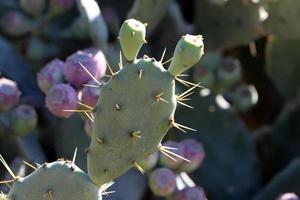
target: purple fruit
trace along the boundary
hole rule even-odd
[[[160,163],[166,167],[172,169],[176,169],[180,166],[182,162],[186,162],[181,159],[173,156],[177,161],[176,162],[170,158],[166,156],[163,154],[161,154],[160,159]],[[168,141],[164,143],[163,142],[163,146],[172,147],[172,148],[176,148],[177,150],[170,149],[169,151],[173,151],[171,152],[178,154],[180,156],[184,157],[184,154],[183,149],[179,143],[174,141]]]
[[[21,93],[17,86],[16,82],[13,81],[5,78],[0,78],[0,111],[7,111],[18,104],[20,99]]]
[[[46,5],[46,1],[44,0],[20,0],[20,5],[23,10],[28,13],[34,16],[38,16],[42,14],[44,10]]]
[[[37,124],[37,114],[35,110],[32,106],[26,105],[18,105],[12,112],[12,116],[11,127],[14,133],[20,136],[24,135],[30,132],[36,128]]]
[[[27,33],[29,33],[32,28],[32,24],[30,20],[27,18],[21,13],[17,11],[9,11],[0,17],[0,29],[7,34],[13,36],[18,36],[23,35]]]
[[[55,59],[45,65],[40,71],[37,75],[37,81],[40,88],[44,93],[47,93],[50,88],[54,85],[63,82],[63,74],[64,62],[58,59]]]
[[[89,119],[85,119],[84,128],[86,134],[91,138],[92,136],[93,122]]]
[[[299,200],[299,197],[294,193],[286,193],[281,195],[276,199],[279,200]]]
[[[67,81],[73,86],[77,88],[81,88],[83,84],[87,83],[92,80],[91,76],[87,73],[79,63],[80,63],[97,79],[98,79],[104,76],[106,68],[105,58],[102,52],[100,51],[96,52],[91,49],[84,51],[79,51],[73,54],[67,58],[64,69],[64,74]]]
[[[97,104],[100,94],[100,89],[101,88],[97,87],[84,86],[81,91],[79,97],[80,101],[84,104],[85,104],[91,107],[95,107]],[[98,84],[94,81],[91,81],[90,80],[89,85],[96,85]]]
[[[55,85],[48,91],[48,92],[46,96],[46,106],[50,111],[55,116],[67,118],[71,116],[74,112],[68,112],[63,110],[75,110],[77,107],[77,96],[76,92],[71,86],[67,84],[60,83]]]
[[[202,188],[195,186],[197,187],[187,187],[180,191],[176,194],[174,200],[206,200],[206,197],[204,192]]]
[[[141,167],[146,171],[148,171],[152,169],[156,166],[159,156],[159,154],[156,150],[155,152],[151,154],[144,159],[138,162]]]
[[[176,177],[175,175],[170,169],[166,168],[157,168],[157,169],[153,171],[150,175],[149,180],[149,184],[150,188],[155,195],[160,196],[167,196],[171,194],[175,191],[176,187]]]
[[[193,139],[186,139],[180,142],[180,144],[183,150],[183,157],[191,161],[192,162],[182,162],[182,163],[179,167],[180,170],[183,171],[187,172],[191,172],[198,168],[201,164],[205,156],[205,154],[202,143],[199,142]]]

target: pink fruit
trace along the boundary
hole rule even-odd
[[[187,187],[180,191],[176,194],[174,200],[206,200],[206,197],[204,192],[202,188],[195,186],[197,187]]]
[[[82,103],[87,105],[91,107],[95,107],[98,101],[100,94],[100,89],[101,88],[97,87],[84,86],[81,91],[79,97],[79,98]],[[94,82],[96,81],[91,81],[90,80],[89,85],[98,85]]]
[[[67,118],[71,116],[74,112],[68,112],[63,110],[75,110],[77,107],[77,96],[76,92],[71,86],[67,84],[60,83],[55,85],[48,91],[48,92],[46,96],[46,106],[50,111],[55,116]]]
[[[47,93],[50,88],[54,85],[63,82],[63,74],[64,62],[58,59],[55,59],[45,65],[40,71],[37,75],[37,79],[38,85],[43,92],[46,93]]]
[[[191,161],[192,162],[182,162],[182,163],[179,167],[180,170],[187,172],[191,172],[198,168],[201,164],[205,156],[205,154],[202,143],[199,142],[193,139],[186,139],[180,142],[180,144],[183,150],[183,157]]]
[[[175,175],[170,169],[166,168],[157,168],[157,169],[153,171],[150,175],[149,180],[149,184],[150,188],[155,195],[160,196],[167,196],[171,194],[175,191],[176,187],[176,177]]]
[[[7,111],[18,104],[20,99],[21,93],[17,86],[16,82],[13,81],[5,78],[0,78],[0,111]]]

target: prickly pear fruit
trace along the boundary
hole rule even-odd
[[[169,149],[161,145],[161,141],[167,132],[171,127],[176,127],[182,129],[189,128],[176,123],[174,119],[174,115],[177,103],[183,96],[175,96],[175,77],[165,70],[161,61],[156,61],[155,59],[144,56],[143,58],[134,60],[121,67],[120,71],[116,72],[112,72],[112,78],[105,84],[100,84],[101,90],[101,99],[95,108],[93,133],[91,143],[87,152],[88,168],[88,173],[91,178],[98,186],[113,180],[129,169],[134,166],[143,172],[138,162],[158,149],[168,155]],[[127,42],[137,42],[128,38],[128,29],[132,30],[131,26],[133,26],[137,23],[140,28],[141,22],[134,23],[130,20],[125,22],[120,32],[120,38],[122,50],[124,52],[133,47]],[[192,51],[199,52],[203,50],[203,46],[199,45],[186,45],[184,51],[188,52]],[[139,50],[135,44],[135,55],[129,58],[134,59]],[[189,59],[188,55],[184,53],[184,59]],[[136,32],[134,35],[139,37],[141,33]],[[195,50],[197,46],[200,50]],[[125,46],[121,43],[126,42]],[[197,61],[193,57],[192,60]]]
[[[76,92],[70,85],[61,83],[53,86],[49,91],[46,96],[46,106],[53,115],[66,118],[70,117],[73,113],[72,111],[65,111],[68,110],[75,110],[77,107],[77,96]]]
[[[38,85],[43,92],[46,93],[47,93],[50,88],[54,85],[63,82],[63,74],[64,62],[58,59],[55,59],[45,65],[38,73],[37,76],[37,81]]]
[[[155,195],[160,196],[167,196],[171,194],[175,191],[176,187],[176,176],[170,169],[166,168],[158,168],[151,173],[149,179],[149,186],[151,190]]]
[[[164,166],[171,169],[175,169],[179,167],[182,162],[186,162],[184,161],[179,159],[175,159],[178,161],[175,161],[170,158],[163,155],[161,155],[160,158],[160,163]],[[169,150],[171,151],[183,157],[184,157],[184,154],[182,146],[177,142],[170,140],[164,143],[163,142],[163,146],[167,146],[173,148],[175,149],[173,150],[174,149]]]
[[[82,51],[78,51],[67,58],[64,68],[64,75],[66,80],[73,86],[77,88],[79,88],[83,86],[83,84],[87,83],[92,80],[91,76],[85,72],[81,65],[82,65],[97,79],[101,78],[105,73],[106,67],[105,60],[104,56],[102,52],[99,52],[95,54],[93,54],[88,51],[89,52]]]
[[[169,72],[172,76],[176,76],[180,74],[188,69],[198,62],[204,53],[204,48],[203,39],[201,35],[197,35],[197,36],[186,34],[188,35],[182,36],[182,37],[177,44],[174,52],[173,59],[170,66],[168,70]]]
[[[159,156],[159,155],[158,151],[155,151],[155,152],[151,154],[142,160],[139,162],[141,163],[139,163],[142,168],[146,171],[148,171],[152,169],[156,166]]]
[[[23,10],[29,14],[35,16],[40,16],[43,12],[46,6],[46,1],[44,0],[37,0],[39,1],[33,0],[20,0],[20,5]]]
[[[143,44],[146,43],[145,37],[146,33],[146,28],[145,24],[142,24],[141,22],[134,19],[127,19],[122,25],[120,29],[119,35],[119,39],[122,50],[125,57],[130,62],[135,60],[140,49]]]
[[[21,93],[17,86],[16,82],[13,81],[5,78],[0,78],[0,112],[7,111],[18,104],[20,99]]]
[[[180,191],[175,194],[174,200],[206,200],[206,197],[204,192],[202,188],[195,186],[197,187],[187,187]]]
[[[18,11],[10,11],[1,16],[0,21],[0,29],[5,33],[8,35],[13,36],[20,36],[30,32],[29,31],[33,28],[31,21]]]
[[[181,140],[180,145],[183,150],[183,157],[191,161],[192,162],[182,162],[180,166],[179,165],[179,170],[187,172],[191,172],[198,168],[202,163],[205,157],[205,154],[204,149],[202,143],[201,143],[194,139],[186,139],[182,141]]]
[[[6,196],[7,199],[29,199],[32,200],[51,199],[63,200],[61,199],[76,200],[102,200],[101,192],[97,186],[92,182],[88,176],[71,161],[57,161],[50,163],[46,163],[38,167],[34,172],[29,175],[25,177],[14,177],[15,179],[10,191]]]
[[[27,134],[31,131],[36,128],[37,124],[37,114],[35,110],[32,106],[26,105],[18,105],[12,112],[12,116],[11,127],[15,134],[19,136],[21,136]]]
[[[102,91],[98,89],[100,88],[90,86],[84,86],[80,92],[79,97],[80,102],[91,107],[95,107],[98,101],[100,95],[100,91]],[[96,85],[95,81],[91,81],[90,80],[89,85]]]

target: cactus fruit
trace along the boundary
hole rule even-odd
[[[113,72],[111,69],[111,79],[105,84],[99,83],[101,88],[101,99],[95,108],[93,133],[91,143],[87,151],[88,165],[88,173],[90,177],[97,185],[101,185],[110,181],[118,177],[133,166],[143,171],[138,162],[158,149],[166,154],[170,154],[168,148],[161,145],[161,141],[167,132],[171,127],[175,127],[185,131],[184,129],[195,130],[179,124],[174,121],[174,117],[177,101],[179,101],[193,89],[199,85],[196,85],[181,95],[175,96],[175,80],[177,75],[186,69],[188,65],[195,64],[201,57],[203,50],[203,44],[200,36],[188,36],[180,40],[173,60],[171,64],[173,74],[163,68],[162,62],[146,56],[140,59],[135,59],[139,49],[143,42],[143,35],[145,35],[144,24],[135,20],[126,20],[120,30],[120,39],[122,51],[129,62],[121,68],[119,72]],[[183,47],[181,51],[179,49],[181,45]]]
[[[286,193],[281,195],[276,199],[279,200],[299,200],[299,197],[294,193]]]
[[[86,174],[71,161],[65,161],[61,160],[50,163],[46,163],[36,168],[34,172],[29,175],[25,177],[15,177],[12,172],[11,175],[14,177],[13,184],[10,191],[7,195],[1,195],[8,199],[26,199],[35,200],[48,199],[50,200],[55,199],[60,200],[64,199],[73,200],[102,200],[101,190],[92,182]]]
[[[16,82],[13,81],[5,78],[0,78],[0,110],[1,112],[10,110],[12,108],[18,104],[20,99],[21,93],[17,86]]]
[[[27,134],[31,131],[36,128],[37,124],[37,114],[35,110],[32,106],[26,105],[18,105],[12,112],[11,128],[16,135],[21,136],[25,134]]]
[[[63,117],[67,118],[71,116],[73,114],[72,110],[76,110],[77,106],[77,96],[76,92],[70,85],[61,83],[53,86],[49,91],[46,96],[46,106],[52,114],[59,117]]]
[[[146,43],[145,34],[146,36],[146,28],[145,24],[142,24],[141,22],[134,19],[127,19],[122,25],[120,29],[119,41],[124,55],[127,60],[131,62],[135,60],[140,49],[143,44]]]
[[[31,31],[33,27],[31,21],[19,11],[9,11],[2,15],[0,19],[0,29],[6,34],[12,36],[20,36],[30,32]]]
[[[37,0],[39,1],[33,0],[20,0],[20,5],[23,10],[29,14],[35,16],[40,16],[43,12],[45,9],[46,5],[46,1],[44,0]]]
[[[79,94],[79,98],[80,102],[91,107],[95,107],[99,99],[100,93],[101,93],[99,89],[100,88],[94,87],[89,86],[91,85],[96,85],[95,81],[90,81],[88,84],[90,85],[88,86],[84,86],[82,89]]]
[[[172,194],[175,191],[176,187],[176,176],[172,171],[167,168],[158,168],[151,173],[149,179],[149,186],[154,194],[158,196],[168,196]]]
[[[73,86],[77,88],[83,87],[82,86],[82,85],[92,80],[91,76],[85,72],[82,68],[80,64],[84,65],[91,74],[97,79],[98,79],[104,76],[106,69],[105,57],[101,51],[95,52],[89,49],[85,51],[79,51],[75,53],[68,57],[65,63],[64,70],[64,75],[66,80]]]
[[[174,200],[206,200],[206,197],[204,192],[202,188],[196,186],[194,187],[187,187],[180,191],[175,194]]]
[[[185,161],[176,159],[176,161],[168,157],[162,155],[161,157],[160,155],[160,163],[164,166],[171,169],[175,169],[179,167],[182,162],[184,162]],[[169,150],[171,151],[183,157],[184,157],[184,154],[182,146],[177,142],[170,140],[164,143],[163,142],[163,146],[167,146],[173,148],[175,149],[173,150]]]
[[[40,71],[37,75],[37,81],[38,85],[43,92],[46,93],[47,93],[50,88],[54,85],[63,82],[63,74],[64,62],[58,59],[55,59],[45,65]]]
[[[159,156],[159,154],[156,150],[155,152],[151,154],[139,162],[139,165],[146,171],[148,171],[152,169],[156,166]]]
[[[180,142],[180,146],[182,147],[183,153],[183,157],[191,161],[192,162],[182,162],[179,168],[181,171],[190,172],[194,171],[196,169],[200,166],[203,161],[205,157],[205,154],[202,143],[201,143],[194,139],[186,139]]]

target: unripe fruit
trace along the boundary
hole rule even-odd
[[[40,71],[37,75],[37,79],[38,85],[43,92],[46,93],[47,93],[50,88],[54,85],[63,82],[63,74],[64,62],[58,59],[55,59],[45,65]]]
[[[14,133],[20,136],[24,135],[30,132],[36,128],[37,124],[37,114],[35,110],[32,106],[26,105],[19,105],[19,106],[15,108],[12,112],[12,116],[11,127]]]
[[[201,164],[205,156],[205,154],[202,143],[199,142],[193,139],[186,139],[182,141],[181,140],[180,145],[183,150],[183,157],[191,161],[192,162],[182,162],[182,163],[179,168],[181,170],[187,172],[191,172],[198,168]]]
[[[149,184],[150,188],[155,195],[160,196],[167,196],[171,194],[175,191],[176,187],[176,177],[174,173],[170,170],[166,168],[158,168],[151,173],[149,179]]]
[[[17,86],[16,82],[13,81],[5,78],[0,78],[0,110],[1,112],[10,110],[10,109],[18,104],[20,99],[21,93]]]
[[[64,111],[65,110],[75,110],[77,107],[77,96],[76,92],[70,85],[61,83],[53,86],[49,91],[46,96],[46,106],[50,111],[52,114],[58,117],[62,117],[67,118],[71,116],[74,112]]]

